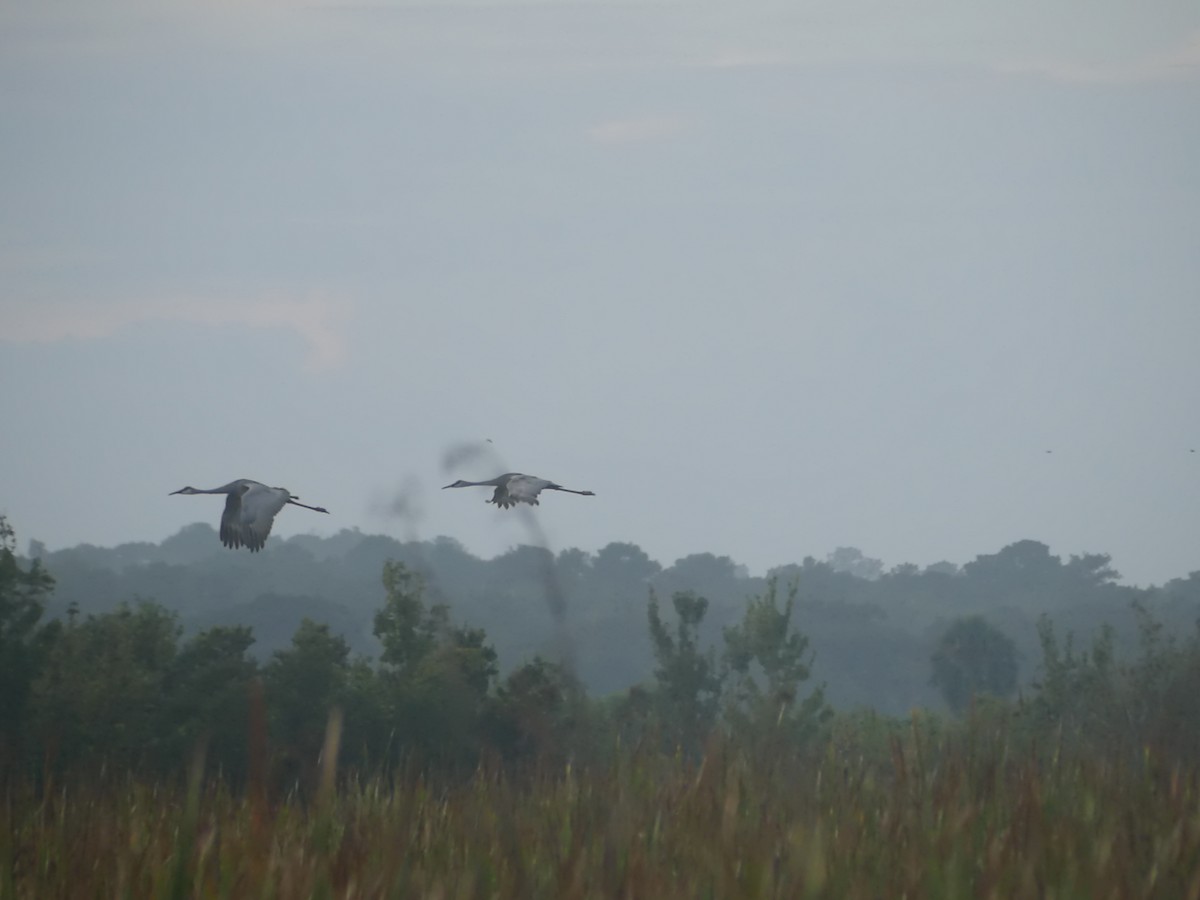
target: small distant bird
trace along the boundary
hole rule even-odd
[[[270,532],[275,517],[285,505],[291,504],[322,513],[328,513],[327,509],[296,502],[300,499],[285,488],[268,486],[255,480],[239,479],[223,486],[211,489],[198,489],[188,486],[169,494],[226,494],[227,498],[220,522],[219,536],[222,544],[229,548],[247,547],[252,553],[261,550]]]
[[[507,473],[490,480],[477,482],[459,480],[442,488],[459,488],[473,486],[483,486],[496,487],[492,498],[486,502],[493,503],[502,508],[509,508],[523,502],[532,505],[539,505],[538,496],[542,490],[553,490],[594,497],[594,492],[569,489],[543,478],[516,473]]]

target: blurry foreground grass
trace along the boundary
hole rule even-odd
[[[1010,751],[999,734],[934,735],[916,718],[878,753],[861,752],[843,733],[818,758],[802,759],[761,750],[752,755],[716,741],[695,761],[650,751],[617,751],[610,762],[585,769],[564,766],[514,777],[481,769],[457,782],[402,775],[390,780],[325,777],[307,801],[296,796],[267,800],[261,791],[234,792],[219,783],[167,786],[130,781],[52,786],[44,795],[18,785],[7,790],[0,827],[0,898],[154,897],[639,898],[875,898],[1048,897],[1071,898],[1200,897],[1200,783],[1197,768],[1157,768],[1149,756],[1123,761]],[[336,758],[336,733],[326,752]]]

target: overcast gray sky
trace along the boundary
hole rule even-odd
[[[0,6],[0,504],[24,539],[60,546],[163,539],[188,522],[218,520],[220,498],[167,497],[169,491],[248,477],[287,487],[333,515],[286,509],[275,534],[358,528],[404,537],[450,535],[485,557],[526,540],[519,518],[484,505],[487,491],[438,491],[454,478],[482,480],[511,468],[596,492],[597,497],[545,496],[538,516],[555,549],[632,540],[665,564],[694,551],[727,554],[757,571],[850,544],[888,563],[962,562],[1025,537],[1047,542],[1055,553],[1108,552],[1129,582],[1159,582],[1200,568],[1200,392],[1200,7],[1194,1],[992,0],[709,2],[59,2],[16,0]],[[487,439],[488,454],[445,470],[447,449]],[[399,491],[407,516],[383,513]]]

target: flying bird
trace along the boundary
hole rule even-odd
[[[300,499],[285,488],[268,486],[255,480],[239,479],[223,486],[211,489],[198,489],[188,486],[169,494],[226,494],[227,498],[221,518],[219,534],[222,544],[229,548],[247,547],[252,553],[261,550],[270,532],[275,517],[285,505],[291,504],[322,513],[328,513],[327,509],[296,502]]]
[[[477,482],[459,480],[442,488],[459,488],[473,486],[483,486],[496,487],[492,498],[486,502],[493,503],[502,508],[509,508],[523,502],[532,505],[539,505],[538,496],[542,490],[554,490],[594,497],[594,492],[569,489],[543,478],[517,473],[507,473],[490,480]]]

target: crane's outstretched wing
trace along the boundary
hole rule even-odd
[[[496,487],[492,498],[489,502],[496,504],[500,508],[510,508],[521,502],[521,498],[513,496],[506,486],[501,485]]]
[[[240,488],[227,494],[225,505],[220,522],[219,536],[222,544],[228,548],[235,549],[243,545],[241,515],[242,517],[242,498],[247,488]]]
[[[509,508],[521,503],[532,505],[539,505],[538,496],[542,489],[551,484],[548,480],[526,475],[514,474],[501,486],[497,488],[491,502],[503,508]]]
[[[255,484],[246,486],[242,491],[229,494],[222,518],[220,536],[223,544],[231,548],[245,547],[252,552],[257,552],[263,548],[272,528],[274,517],[287,501],[287,492],[279,489],[272,489],[263,485]]]

